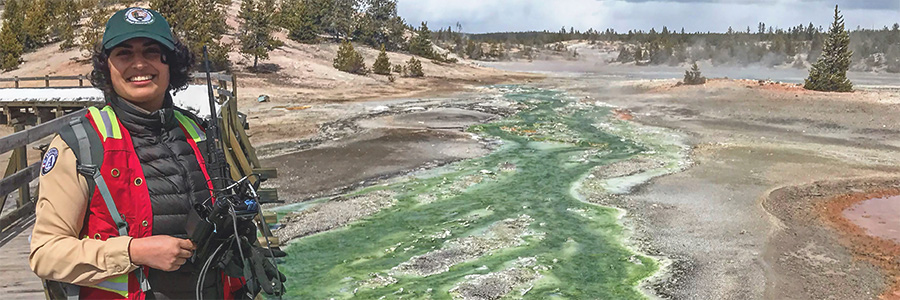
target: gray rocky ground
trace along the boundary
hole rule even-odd
[[[632,230],[627,243],[642,252],[658,257],[665,263],[664,271],[643,285],[650,295],[673,299],[872,299],[885,292],[891,281],[890,272],[859,257],[858,249],[851,249],[841,240],[845,234],[818,217],[817,202],[807,197],[789,197],[773,192],[796,188],[802,196],[813,182],[826,189],[818,193],[825,196],[879,187],[854,183],[876,178],[896,178],[900,163],[900,91],[887,89],[837,95],[807,92],[792,86],[752,81],[715,80],[703,86],[675,87],[676,80],[652,81],[567,76],[551,78],[535,85],[563,89],[583,99],[611,104],[631,112],[632,122],[674,130],[687,138],[691,165],[677,173],[653,179],[624,194],[599,193],[584,195],[588,201],[627,209],[623,223]],[[300,143],[270,146],[267,150],[291,154],[267,157],[265,164],[279,168],[282,175],[275,183],[291,203],[336,193],[418,169],[485,154],[492,144],[459,132],[459,128],[515,111],[508,103],[486,106],[443,99],[423,102],[407,101],[376,114],[370,104],[361,117],[346,118],[323,125],[323,135]],[[489,285],[507,292],[528,276],[496,281],[511,274],[499,274],[473,279],[455,288],[458,296],[469,299],[492,299],[497,297],[473,287]],[[658,161],[637,159],[594,170],[593,177],[624,176],[660,165]],[[390,276],[375,274],[372,282],[390,282]],[[344,213],[346,222],[366,215]],[[333,202],[358,203],[352,198]],[[515,171],[514,164],[503,168]],[[455,149],[445,153],[438,149]]]
[[[572,80],[562,83],[594,99],[633,111],[634,122],[676,130],[688,136],[693,166],[682,172],[654,179],[630,194],[618,196],[593,195],[592,200],[627,209],[630,213],[625,222],[634,229],[633,244],[644,252],[667,258],[668,270],[645,286],[662,298],[686,299],[872,299],[887,290],[890,273],[864,260],[841,244],[843,234],[816,217],[797,220],[796,214],[817,216],[816,204],[797,197],[772,197],[771,192],[785,187],[804,186],[812,182],[828,182],[833,189],[825,189],[825,194],[837,194],[854,180],[896,176],[900,159],[894,141],[900,138],[899,93],[893,90],[840,95],[813,93],[779,85],[776,89],[740,81],[719,81],[702,86],[674,88],[675,81],[614,83],[600,88],[593,82]]]

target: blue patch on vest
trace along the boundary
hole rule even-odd
[[[51,171],[54,167],[56,163],[59,154],[57,148],[53,148],[49,149],[45,155],[41,165],[41,176],[45,175]]]

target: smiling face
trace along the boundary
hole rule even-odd
[[[158,42],[147,38],[135,38],[126,41],[114,47],[110,52],[108,60],[110,72],[110,77],[114,91],[122,98],[146,110],[152,112],[161,108],[169,85],[169,66],[162,62],[163,49]]]

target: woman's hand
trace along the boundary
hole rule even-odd
[[[136,265],[141,265],[165,271],[174,271],[178,269],[192,256],[192,252],[195,248],[194,244],[189,240],[176,238],[171,236],[163,235],[158,235],[141,238],[136,238],[132,240],[129,246],[129,251],[132,263]]]

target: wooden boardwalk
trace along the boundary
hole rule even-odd
[[[41,299],[45,298],[41,281],[31,270],[29,266],[28,259],[30,251],[29,238],[31,234],[34,221],[34,214],[18,221],[5,231],[0,234],[0,299]]]

